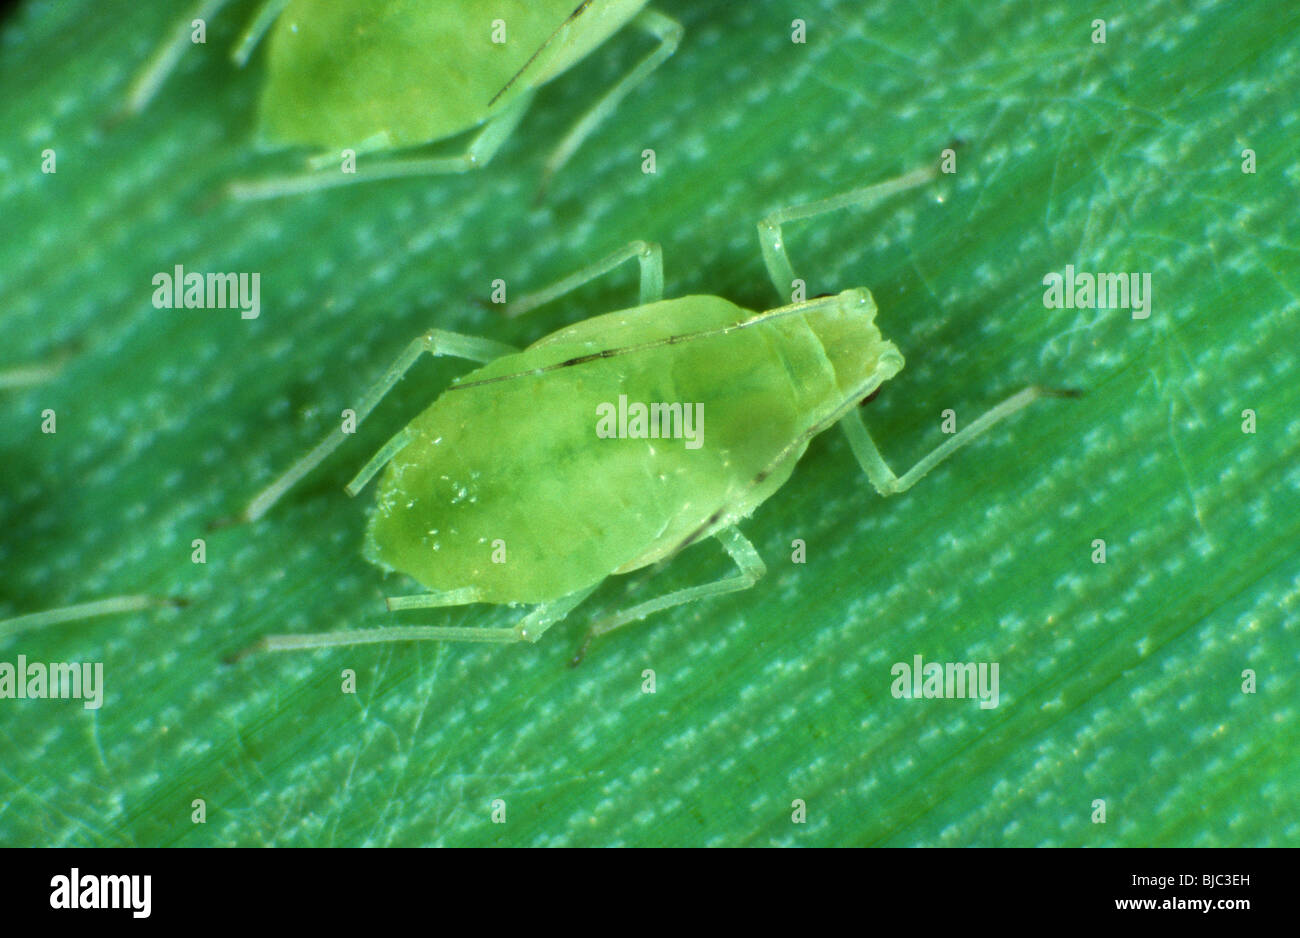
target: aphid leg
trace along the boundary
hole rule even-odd
[[[522,297],[506,305],[504,315],[509,318],[516,317],[552,301],[615,269],[625,262],[634,258],[638,260],[640,267],[640,306],[663,299],[664,283],[662,251],[660,245],[652,242],[635,241],[604,258],[545,288]]]
[[[354,498],[382,468],[399,452],[406,446],[409,440],[409,431],[403,428],[381,447],[345,487],[345,493]]]
[[[364,140],[350,148],[358,159],[366,155],[388,151],[394,149],[390,132],[384,131]],[[308,158],[306,164],[311,173],[317,173],[325,170],[341,160],[341,152],[327,151]]]
[[[683,34],[683,28],[677,21],[652,9],[644,9],[633,21],[633,25],[659,40],[659,45],[601,97],[575,124],[550,154],[545,165],[537,199],[542,199],[552,177],[569,159],[587,138],[618,106],[625,96],[675,53]]]
[[[57,377],[80,350],[81,344],[79,339],[65,343],[40,359],[17,364],[0,367],[0,391],[42,384]]]
[[[443,591],[432,591],[408,596],[388,597],[384,600],[389,611],[443,607],[468,604],[481,601],[481,591],[476,587],[464,587],[458,589]]]
[[[53,359],[6,367],[0,370],[0,390],[24,387],[43,383],[56,377],[63,368],[65,361],[64,356]]]
[[[496,628],[422,626],[392,626],[384,628],[273,636],[265,637],[247,649],[226,659],[229,664],[258,652],[298,650],[410,641],[456,641],[501,643],[536,642],[547,629],[564,618],[596,589],[595,585],[556,600],[538,605],[514,627]],[[405,597],[406,603],[400,608],[415,608],[418,597]],[[463,592],[456,590],[434,596],[447,597]],[[449,603],[430,603],[444,606]]]
[[[626,609],[593,625],[590,629],[572,661],[572,666],[580,663],[594,639],[667,608],[722,594],[751,588],[766,571],[765,565],[753,546],[734,525],[720,530],[715,535],[740,570],[737,575],[699,586],[681,589]]]
[[[123,613],[163,607],[177,607],[187,605],[187,600],[175,598],[163,598],[144,595],[127,595],[56,608],[0,620],[0,640],[22,632],[45,628],[68,622],[112,614]]]
[[[192,15],[173,27],[174,33],[165,40],[154,53],[131,85],[126,98],[125,111],[129,114],[137,114],[145,108],[173,71],[188,46],[192,45],[191,34],[192,22],[197,19],[206,21],[217,14],[230,0],[200,0]]]
[[[782,230],[784,224],[851,207],[867,207],[900,192],[919,186],[936,178],[940,174],[937,165],[919,168],[896,178],[811,203],[786,207],[773,212],[757,224],[765,264],[774,285],[785,301],[791,301],[796,278],[785,247]]]
[[[231,51],[231,60],[241,68],[246,65],[252,53],[275,21],[288,5],[289,0],[264,0],[257,12]]]
[[[484,363],[518,350],[513,347],[491,340],[434,329],[413,340],[379,380],[368,388],[355,408],[355,421],[358,426],[424,353],[434,357],[451,356]],[[334,451],[349,435],[340,426],[254,497],[238,515],[212,522],[211,527],[219,527],[258,520],[295,484]]]
[[[239,200],[258,200],[305,193],[364,182],[416,176],[458,174],[486,166],[513,132],[531,103],[532,94],[521,97],[501,111],[485,124],[464,153],[458,155],[399,159],[357,160],[356,172],[346,173],[338,169],[264,178],[260,180],[235,181],[229,184],[227,191],[232,198]]]
[[[423,626],[402,630],[414,633],[414,638],[428,640],[507,642],[523,641],[535,642],[553,625],[563,619],[597,588],[598,584],[549,602],[539,604],[514,627],[502,628],[449,627]],[[458,605],[479,601],[480,591],[473,586],[455,590],[387,598],[386,603],[390,611]]]
[[[937,447],[901,476],[896,476],[884,460],[866,428],[857,408],[850,410],[840,421],[854,455],[873,485],[881,495],[886,496],[905,492],[941,462],[1001,421],[1014,414],[1041,397],[1080,397],[1081,391],[1065,389],[1051,389],[1033,386],[1021,391],[988,410]]]

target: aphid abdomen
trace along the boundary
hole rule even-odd
[[[321,3],[316,0],[293,0],[276,22],[269,38],[267,74],[261,100],[260,133],[266,144],[324,147],[355,146],[383,134],[391,147],[415,146],[453,136],[485,122],[534,86],[524,81],[493,100],[532,56],[543,37],[551,34],[574,9],[570,0],[539,2],[508,0],[488,5],[474,0],[387,0],[381,3]],[[507,42],[493,43],[493,22],[499,19],[505,23]]]
[[[385,470],[369,530],[366,553],[374,563],[407,573],[432,590],[476,587],[489,602],[544,602],[594,584],[613,572],[634,569],[668,553],[722,505],[733,503],[736,515],[746,514],[783,484],[804,448],[799,446],[759,487],[750,484],[804,429],[839,402],[834,371],[813,330],[799,316],[693,341],[676,342],[536,373],[527,373],[599,351],[712,329],[753,315],[717,297],[687,297],[594,318],[469,374],[409,425],[410,441]],[[636,426],[633,405],[660,406],[656,425]]]
[[[669,527],[623,572],[660,560],[679,547],[685,538],[698,539],[748,516],[786,482],[807,447],[809,430],[827,427],[851,390],[874,374],[884,381],[902,367],[902,357],[891,343],[884,341],[874,323],[875,306],[867,290],[851,290],[839,295],[836,302],[805,313],[764,319],[740,331],[690,344],[691,352],[672,363],[679,393],[686,398],[696,395],[709,401],[705,448],[714,462],[709,476],[719,484],[708,494],[709,507],[694,499],[693,510],[676,513]],[[690,297],[688,301],[718,301],[713,297]],[[711,529],[701,532],[698,526],[711,519]]]
[[[392,0],[363,4],[323,4],[316,0],[292,0],[271,30],[259,129],[265,143],[282,146],[349,147],[383,136],[387,147],[415,147],[463,133],[495,116],[533,88],[566,70],[627,23],[647,0],[620,0],[594,4],[570,27],[563,26],[577,5],[576,0],[499,0],[487,5],[478,0]]]

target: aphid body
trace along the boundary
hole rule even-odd
[[[874,325],[875,306],[867,290],[852,290],[793,315],[764,319],[717,296],[687,296],[602,315],[553,333],[522,352],[497,359],[454,385],[409,425],[385,472],[367,534],[366,554],[373,562],[408,574],[434,591],[474,588],[480,601],[530,603],[550,601],[660,560],[685,544],[745,518],[786,481],[813,434],[835,420],[851,395],[873,389],[902,368],[903,358]],[[696,449],[662,432],[664,419],[644,429],[657,437],[598,438],[598,415],[621,398],[703,417]],[[493,543],[504,541],[505,562],[493,562]],[[669,418],[669,430],[687,423]]]
[[[864,205],[935,178],[935,170],[925,169],[840,196],[775,212],[758,225],[764,259],[773,283],[793,303],[757,314],[714,295],[663,300],[662,256],[658,246],[639,241],[542,291],[512,303],[510,315],[533,309],[634,258],[641,266],[641,301],[635,308],[599,315],[553,333],[521,351],[492,341],[434,329],[414,340],[354,409],[362,420],[422,355],[452,355],[486,363],[456,382],[382,447],[346,488],[353,495],[383,469],[363,551],[374,564],[409,575],[430,592],[387,600],[392,611],[476,603],[537,604],[515,627],[414,626],[268,637],[249,650],[280,650],[402,640],[535,641],[608,578],[666,560],[704,537],[715,536],[739,568],[736,575],[671,592],[620,611],[590,627],[587,640],[672,606],[750,587],[765,573],[764,563],[736,525],[785,483],[813,437],[838,422],[871,483],[884,496],[903,492],[958,449],[1041,396],[1075,396],[1077,392],[1027,387],[966,424],[900,477],[889,468],[862,422],[859,405],[903,368],[903,356],[875,325],[876,305],[865,287],[802,300],[781,236],[782,224],[854,205]],[[254,521],[345,439],[337,430],[257,495],[234,521]]]
[[[232,55],[241,66],[264,35],[268,35],[266,70],[260,97],[257,138],[262,147],[313,147],[320,152],[308,162],[313,171],[233,184],[230,192],[238,198],[266,198],[375,179],[465,172],[486,165],[511,135],[539,87],[562,74],[630,23],[656,40],[657,45],[599,97],[554,148],[544,168],[543,186],[630,91],[673,54],[683,33],[677,21],[646,7],[648,0],[400,0],[353,3],[312,0],[266,0]],[[175,33],[138,76],[128,95],[127,110],[138,113],[147,105],[191,43],[189,31]],[[461,154],[426,155],[412,149],[446,140],[480,128]],[[229,0],[202,0],[193,23],[216,14]],[[350,150],[354,166],[340,158]]]
[[[438,0],[390,0],[380,3],[321,3],[317,0],[292,0],[270,31],[266,78],[261,94],[260,131],[265,142],[282,145],[308,145],[331,149],[380,139],[395,149],[446,139],[483,124],[590,53],[640,12],[648,0],[601,0],[582,6],[574,0]],[[492,43],[493,23],[500,21],[507,41]]]

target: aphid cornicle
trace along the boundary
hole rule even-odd
[[[433,330],[415,340],[354,408],[360,421],[422,355],[452,355],[487,363],[459,380],[387,443],[346,487],[353,495],[384,469],[366,537],[365,554],[375,565],[411,576],[430,592],[388,600],[390,610],[476,603],[536,604],[517,626],[502,628],[411,626],[265,638],[249,652],[406,640],[535,641],[612,574],[626,573],[669,558],[704,537],[715,536],[737,565],[737,575],[642,602],[594,625],[587,640],[667,607],[753,586],[766,568],[736,525],[786,482],[812,437],[839,421],[869,481],[884,495],[904,491],[952,452],[1040,396],[1076,393],[1028,387],[971,422],[900,477],[889,469],[862,423],[858,405],[904,367],[901,352],[879,332],[872,295],[862,287],[756,314],[714,295],[664,300],[659,246],[639,242],[514,305],[511,313],[530,310],[635,257],[641,264],[641,304],[592,318],[548,335],[521,352],[488,340]],[[784,223],[855,204],[866,204],[936,177],[926,169],[834,198],[774,213],[758,225],[765,261],[777,290],[784,293],[794,280],[780,230]],[[599,416],[621,399],[697,408],[703,419],[695,447],[669,433],[650,438],[598,433]],[[336,430],[252,500],[234,522],[255,520],[346,438]]]
[[[683,33],[679,23],[647,6],[648,0],[377,0],[366,3],[322,3],[317,0],[265,0],[232,55],[242,66],[261,37],[269,31],[266,73],[259,105],[258,141],[265,147],[310,147],[322,152],[309,163],[317,171],[233,184],[230,192],[238,198],[265,198],[375,179],[465,172],[486,165],[511,134],[529,106],[535,90],[572,67],[626,25],[632,24],[655,40],[655,47],[596,101],[554,148],[544,170],[543,186],[628,93],[673,54]],[[159,89],[192,38],[188,28],[165,43],[134,83],[128,95],[127,111],[140,112]],[[482,127],[462,154],[372,159],[445,140]],[[216,14],[229,0],[203,0],[193,18],[202,21]],[[341,172],[340,153],[347,148],[357,154],[356,172]]]

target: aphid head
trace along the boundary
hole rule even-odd
[[[855,288],[831,296],[837,301],[821,305],[807,313],[807,323],[819,340],[835,372],[837,384],[845,396],[862,391],[863,404],[875,394],[882,383],[897,374],[903,366],[903,357],[895,345],[884,339],[875,323],[876,306],[870,292],[864,288]]]

